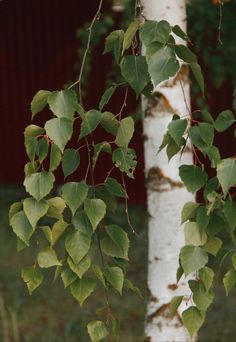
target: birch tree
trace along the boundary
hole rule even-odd
[[[171,150],[168,157],[164,150],[157,154],[168,126],[174,114],[185,117],[189,115],[190,101],[188,69],[184,64],[175,77],[163,82],[155,88],[152,98],[143,100],[145,149],[145,164],[146,176],[148,180],[147,185],[149,225],[148,272],[148,283],[149,295],[147,312],[146,333],[153,341],[189,341],[189,336],[179,317],[178,313],[174,319],[168,317],[169,303],[174,295],[189,294],[186,281],[182,280],[177,286],[176,281],[176,271],[178,267],[178,259],[179,251],[184,243],[184,235],[181,226],[181,213],[184,203],[195,199],[185,188],[179,177],[179,163],[192,164],[192,152],[190,148],[185,149],[180,161],[180,153],[168,161],[171,156]],[[147,0],[142,2],[144,16],[149,20],[161,21],[166,20],[172,25],[178,25],[186,33],[186,15],[185,0],[168,1],[164,0]],[[187,307],[184,301],[182,306]]]

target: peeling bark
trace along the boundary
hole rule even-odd
[[[189,305],[186,296],[175,317],[171,318],[169,314],[169,304],[173,296],[182,295],[187,296],[191,293],[184,278],[180,284],[176,285],[176,271],[178,267],[179,252],[184,243],[184,236],[181,224],[181,211],[185,202],[194,200],[193,195],[189,194],[181,182],[178,171],[180,164],[192,164],[192,152],[189,146],[185,149],[180,163],[180,155],[175,156],[169,163],[165,151],[157,152],[173,114],[183,116],[187,115],[190,104],[188,72],[187,66],[183,65],[176,76],[157,87],[151,99],[143,99],[144,119],[144,133],[145,167],[148,203],[149,221],[148,287],[150,292],[147,309],[146,333],[147,341],[160,342],[179,341],[183,342],[192,341],[180,318],[182,312]],[[142,0],[143,12],[146,18],[150,20],[167,20],[172,25],[178,24],[182,29],[186,30],[185,0]],[[177,43],[184,43],[176,38]]]

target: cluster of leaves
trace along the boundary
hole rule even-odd
[[[109,153],[115,167],[132,178],[136,163],[134,150],[128,147],[134,131],[134,122],[130,116],[122,119],[109,112],[102,112],[107,96],[103,97],[99,105],[99,110],[90,110],[85,112],[79,103],[75,92],[71,89],[59,91],[52,91],[40,90],[34,97],[31,103],[32,118],[48,105],[53,118],[47,121],[43,127],[32,124],[26,127],[24,135],[26,151],[30,160],[25,166],[25,175],[24,186],[30,197],[11,205],[9,213],[10,223],[17,238],[17,247],[18,251],[30,246],[35,246],[36,253],[34,265],[22,268],[22,277],[26,284],[30,294],[43,282],[43,269],[56,267],[55,277],[60,276],[64,284],[65,288],[69,287],[72,294],[81,306],[91,294],[98,282],[107,291],[111,288],[122,294],[123,287],[139,292],[125,276],[128,262],[129,238],[125,230],[115,224],[106,226],[103,222],[106,215],[109,211],[115,212],[117,198],[128,198],[124,187],[115,179],[106,174],[104,182],[99,184],[88,184],[87,179],[77,182],[65,182],[61,188],[60,192],[56,197],[52,192],[55,181],[55,172],[61,165],[65,179],[80,167],[80,149],[88,145],[83,143],[83,139],[87,142],[92,133],[99,125],[114,138],[112,142],[103,141],[96,144],[92,143],[93,156],[87,161],[92,173],[101,152]],[[119,322],[112,313],[109,303],[102,310],[98,310],[98,317],[106,317],[105,321],[98,320],[88,323],[88,331],[93,341],[97,341],[106,336],[111,331],[116,339],[119,333]],[[78,148],[65,148],[77,130],[72,131],[75,120],[80,120],[80,131],[78,137]],[[99,252],[101,259],[99,263]]]
[[[204,203],[187,202],[182,211],[182,224],[184,224],[185,245],[180,252],[180,264],[177,274],[177,281],[179,281],[182,275],[187,276],[196,271],[196,280],[189,280],[189,286],[192,292],[192,299],[195,305],[190,307],[184,311],[182,316],[183,322],[191,335],[197,332],[203,323],[205,318],[206,311],[214,299],[213,284],[214,272],[211,268],[207,266],[209,259],[209,255],[215,257],[220,254],[219,262],[221,263],[229,253],[225,254],[229,247],[224,245],[224,239],[221,239],[222,235],[228,234],[234,246],[236,241],[235,231],[236,225],[236,205],[230,194],[230,189],[236,185],[236,161],[235,157],[221,159],[220,153],[217,147],[213,145],[215,132],[223,132],[236,122],[233,112],[229,109],[220,113],[214,122],[210,113],[204,111],[201,116],[202,120],[201,123],[189,118],[190,124],[195,124],[190,126],[187,119],[182,119],[175,115],[169,125],[160,150],[166,147],[169,160],[182,149],[183,151],[187,143],[187,139],[190,138],[194,150],[198,149],[202,156],[210,161],[211,165],[215,172],[215,176],[209,179],[207,174],[204,169],[204,165],[199,166],[195,165],[182,165],[179,169],[179,174],[181,179],[189,192],[194,193],[201,189],[204,189]],[[232,246],[232,267],[225,275],[223,279],[225,290],[227,295],[232,287],[236,284],[236,250]],[[171,305],[173,310],[176,310],[182,301],[183,296],[178,296],[173,298]]]

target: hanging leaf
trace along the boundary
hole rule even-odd
[[[65,147],[67,143],[70,139],[72,135],[73,129],[73,123],[72,121],[65,118],[54,118],[48,121],[47,121],[45,125],[45,129],[47,134],[54,143],[60,148],[61,152],[63,152]]]
[[[223,211],[226,218],[227,222],[232,230],[234,230],[236,226],[236,206],[235,202],[233,202],[229,197],[225,202]]]
[[[84,209],[92,225],[94,232],[97,226],[104,217],[106,213],[106,206],[104,202],[100,199],[86,199],[84,205]]]
[[[32,162],[34,160],[37,146],[38,142],[37,138],[42,135],[45,134],[45,130],[42,128],[38,126],[34,125],[30,125],[25,128],[24,135],[26,151],[29,158]]]
[[[236,282],[236,271],[234,269],[230,269],[224,276],[223,280],[224,288],[225,286],[226,295],[228,295],[231,289],[235,286]]]
[[[214,125],[215,129],[219,132],[223,132],[224,131],[228,128],[235,122],[235,118],[233,112],[229,110],[224,110],[226,111],[221,112],[218,116],[214,123]]]
[[[192,165],[181,165],[179,169],[179,174],[181,179],[184,183],[188,191],[194,193],[197,191],[206,184],[207,179],[207,175],[205,171],[203,171],[200,167]]]
[[[93,234],[93,229],[91,224],[84,210],[82,210],[76,212],[72,219],[72,224],[74,225],[75,229],[77,229],[84,233],[91,238]]]
[[[134,122],[132,118],[131,117],[127,117],[123,119],[120,122],[118,130],[115,141],[116,145],[120,147],[128,147],[128,145],[130,141],[133,136],[134,130]]]
[[[122,58],[121,65],[120,64],[121,69],[121,73],[124,78],[135,91],[138,96],[143,90],[149,82],[150,78],[148,74],[148,68],[146,60],[144,56],[135,56],[127,55]]]
[[[96,164],[98,158],[100,153],[103,151],[103,152],[111,154],[112,152],[110,144],[108,142],[104,141],[105,142],[99,143],[94,145],[94,153],[92,159],[93,169],[95,168]]]
[[[212,125],[208,123],[199,123],[198,128],[199,126],[199,132],[202,139],[208,146],[211,146],[213,142],[214,138],[214,129],[213,125]]]
[[[184,270],[184,272],[186,276],[191,273],[200,269],[205,266],[208,261],[208,256],[206,252],[198,246],[187,245],[181,248],[180,256],[181,264]]]
[[[170,316],[174,316],[177,311],[178,308],[182,302],[184,296],[176,296],[172,298],[170,304]]]
[[[39,267],[44,268],[46,268],[54,266],[60,266],[61,264],[58,259],[56,255],[55,250],[51,247],[48,246],[44,248],[38,253],[37,259]]]
[[[105,279],[103,273],[98,265],[94,264],[92,267],[93,271],[94,272],[96,276],[105,288],[107,288]]]
[[[183,322],[189,333],[191,337],[199,330],[203,323],[205,318],[203,314],[195,307],[192,306],[190,307],[182,313],[182,318]]]
[[[68,205],[71,210],[73,215],[74,215],[76,211],[84,201],[86,199],[88,192],[88,185],[83,181],[79,182],[70,182],[65,184],[62,188],[62,196],[66,203]]]
[[[49,165],[50,171],[53,171],[57,169],[60,164],[62,158],[62,154],[60,149],[59,148],[56,144],[52,142],[51,146],[50,159],[50,167]]]
[[[197,63],[197,59],[196,56],[187,46],[183,45],[176,45],[175,47],[175,51],[178,57],[184,61],[184,62],[189,63]]]
[[[196,215],[197,209],[199,206],[199,204],[194,202],[186,202],[182,210],[181,217],[181,224],[187,221],[187,220],[194,219]]]
[[[106,131],[114,136],[118,135],[117,134],[118,129],[119,125],[119,121],[115,118],[114,114],[113,114],[109,112],[105,112],[102,114],[102,118],[101,125]]]
[[[169,123],[168,128],[168,132],[170,135],[175,141],[177,145],[180,145],[181,141],[181,139],[186,129],[187,125],[187,120],[185,119],[176,119],[178,120],[173,120]]]
[[[144,43],[146,47],[150,45],[152,42],[157,41],[163,44],[166,44],[170,37],[171,28],[168,22],[164,20],[160,21],[159,22],[150,20],[146,20],[140,29],[140,36],[143,43]]]
[[[51,93],[50,91],[46,90],[39,90],[34,96],[31,102],[31,106],[32,118],[33,119],[36,114],[42,111],[47,104],[47,101],[48,97]]]
[[[76,149],[66,149],[64,152],[62,160],[62,167],[65,178],[66,177],[73,173],[78,167],[80,164],[80,155]]]
[[[190,41],[190,40],[187,35],[180,27],[181,26],[176,25],[172,27],[172,32],[177,36],[186,41]]]
[[[75,264],[71,258],[69,258],[67,259],[68,263],[69,266],[74,273],[81,279],[83,275],[87,272],[90,267],[91,263],[91,259],[89,255],[86,255],[79,263]]]
[[[199,228],[199,225],[195,222],[187,222],[184,227],[185,243],[186,245],[201,246],[205,244],[207,240],[207,236],[206,232]]]
[[[116,289],[122,296],[122,291],[124,280],[124,275],[122,270],[118,267],[106,267],[104,271],[104,275],[106,279],[111,285],[114,289]]]
[[[22,240],[28,247],[29,245],[29,240],[32,235],[34,231],[24,212],[25,211],[19,211],[12,217],[10,223],[12,227],[14,232],[20,240]]]
[[[92,278],[84,277],[81,279],[79,279],[73,282],[70,286],[71,292],[72,294],[79,303],[81,307],[84,302],[90,295],[93,291],[95,286],[95,283],[93,279]]]
[[[9,209],[9,212],[8,216],[10,224],[11,224],[11,220],[13,216],[17,213],[22,210],[22,202],[16,202],[12,204]]]
[[[124,35],[123,45],[122,50],[122,56],[125,51],[126,50],[130,48],[135,37],[137,31],[140,25],[140,19],[135,19],[134,21],[129,24],[129,26]]]
[[[102,119],[102,113],[96,110],[89,110],[85,115],[85,117],[83,121],[82,122],[80,131],[79,140],[80,140],[87,135],[92,133],[96,128]]]
[[[200,282],[194,280],[190,280],[189,283],[191,289],[193,293],[193,298],[194,302],[199,310],[206,311],[211,304],[214,299],[214,293],[212,290],[206,291],[204,285]],[[190,284],[192,283],[193,285]]]
[[[57,91],[53,91],[48,97],[48,102],[50,109],[53,113],[53,114],[59,118],[65,118],[71,120],[72,120],[74,112],[76,111],[77,107],[77,97],[75,91],[71,89],[67,89],[65,90]]]
[[[63,234],[68,226],[68,223],[67,223],[61,219],[61,220],[58,221],[53,225],[51,233],[52,233],[52,238],[51,240],[52,246],[56,244],[56,243]]]
[[[43,277],[43,276],[40,270],[35,266],[27,266],[29,267],[24,267],[21,272],[21,276],[28,288],[30,296],[34,290],[42,283]]]
[[[211,287],[213,283],[214,275],[214,273],[212,269],[206,266],[205,267],[199,270],[199,277],[201,280],[207,292],[208,292]]]
[[[125,191],[121,185],[116,179],[109,177],[108,177],[105,184],[105,188],[113,195],[117,197],[122,197],[120,198],[127,197],[127,195]]]
[[[93,321],[89,323],[88,323],[87,327],[88,331],[88,333],[92,341],[92,342],[96,342],[101,340],[106,337],[109,333],[109,332],[105,323],[101,321]]]
[[[148,70],[154,85],[155,86],[175,75],[179,69],[179,63],[176,58],[175,55],[174,51],[169,47],[168,46],[164,46],[151,56],[151,57],[148,63]]]
[[[198,83],[201,90],[204,95],[204,88],[205,88],[203,75],[202,74],[201,68],[198,63],[190,63],[190,68],[191,66],[192,71],[197,82]]]
[[[49,199],[48,198],[47,202],[49,206],[48,213],[47,211],[47,216],[58,219],[58,220],[62,219],[62,215],[64,210],[66,207],[65,201],[60,197],[54,197]]]
[[[123,43],[124,37],[124,31],[122,30],[117,30],[112,32],[107,36],[105,42],[105,46],[104,53],[111,52],[113,52],[117,64],[119,64],[120,59],[121,55],[121,51]]]
[[[219,181],[223,191],[224,195],[224,197],[226,196],[229,189],[236,184],[236,160],[232,158],[222,159],[221,161],[217,166],[217,177]]]
[[[110,99],[113,95],[116,89],[117,89],[117,85],[112,85],[114,86],[109,87],[104,93],[99,103],[99,111],[102,111],[104,107],[105,106],[106,106]]]
[[[43,138],[39,139],[36,146],[35,153],[38,157],[39,158],[39,162],[42,163],[45,158],[47,157],[48,153],[49,146],[48,143],[47,138],[46,140],[43,136]]]
[[[133,174],[137,164],[137,161],[135,160],[136,156],[135,152],[133,149],[127,148],[119,148],[113,151],[112,160],[115,164],[120,170],[121,172],[125,172],[129,178],[134,178]]]
[[[53,184],[55,180],[55,178],[52,172],[48,172],[45,171],[41,172],[34,173],[26,177],[24,181],[24,185],[26,189],[26,191],[38,201],[39,201],[47,195],[49,194],[53,187]]]
[[[66,235],[65,245],[66,249],[66,250],[72,259],[75,264],[78,264],[85,256],[88,252],[90,248],[91,241],[88,235],[78,230],[74,231],[73,231]]]
[[[27,198],[23,201],[23,205],[24,211],[29,221],[33,228],[35,228],[36,225],[40,218],[44,216],[47,213],[49,206],[47,202],[45,200],[37,201],[33,198]]]
[[[61,273],[61,277],[63,281],[64,285],[65,289],[66,288],[70,285],[76,280],[77,276],[74,272],[72,272],[70,268],[66,267],[63,267]]]

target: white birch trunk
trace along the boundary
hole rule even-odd
[[[183,65],[181,70],[175,78],[168,81],[155,89],[155,97],[151,100],[143,100],[144,113],[145,161],[145,169],[147,181],[148,210],[149,214],[149,241],[148,264],[148,282],[149,296],[147,310],[147,316],[145,333],[149,341],[156,342],[177,341],[182,342],[191,341],[188,333],[181,320],[180,315],[183,310],[187,308],[187,301],[183,301],[176,316],[172,318],[168,317],[169,304],[174,295],[189,295],[190,291],[184,276],[176,285],[176,271],[178,267],[179,252],[184,243],[184,236],[183,229],[180,224],[181,220],[181,211],[185,202],[194,200],[193,195],[189,194],[183,185],[178,175],[179,163],[192,164],[192,156],[191,149],[187,147],[180,162],[180,155],[173,157],[169,164],[165,151],[156,154],[161,143],[169,122],[170,122],[174,113],[183,116],[189,114],[187,107],[190,108],[190,100],[188,76],[188,69]],[[148,20],[166,20],[172,25],[177,24],[186,32],[186,15],[185,0],[142,0],[143,13]]]

